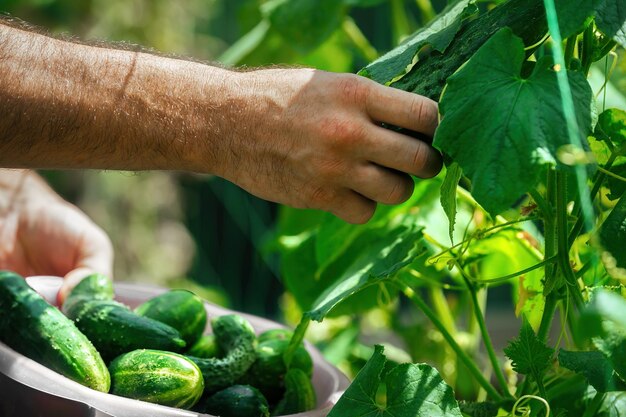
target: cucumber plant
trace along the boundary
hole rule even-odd
[[[433,180],[417,180],[413,196],[399,207],[380,206],[369,224],[353,227],[331,216],[283,208],[278,227],[277,245],[281,255],[281,270],[290,300],[304,313],[284,360],[288,366],[311,321],[333,322],[333,339],[327,339],[323,349],[337,363],[356,363],[352,383],[329,416],[490,416],[525,415],[626,416],[626,196],[626,97],[612,84],[622,65],[626,43],[626,13],[623,0],[574,1],[566,0],[451,1],[436,17],[429,1],[416,1],[426,24],[380,58],[351,18],[350,8],[371,6],[385,1],[275,0],[264,2],[262,23],[224,55],[234,63],[243,62],[271,36],[273,46],[281,36],[307,53],[332,41],[337,30],[368,63],[359,73],[380,83],[429,96],[440,102],[441,123],[432,142],[446,160],[446,171]],[[500,309],[514,317],[507,325],[520,331],[506,343],[499,342],[487,302],[489,293],[511,301]],[[404,14],[406,2],[390,0],[394,34],[405,33],[415,19]],[[380,343],[396,339],[399,343],[377,346],[368,316],[382,320]]]

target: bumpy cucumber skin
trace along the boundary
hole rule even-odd
[[[525,45],[531,45],[536,43],[544,37],[547,31],[547,26],[544,5],[542,0],[511,0],[464,24],[443,54],[437,52],[421,57],[411,71],[398,81],[390,86],[422,95],[438,101],[449,76],[459,68],[493,35],[500,29],[504,27],[510,27],[515,34],[523,39]]]
[[[187,409],[193,407],[201,397],[204,389],[203,377],[198,367],[186,357],[175,353],[156,350],[140,349],[121,355],[111,362],[109,368],[111,375],[111,393],[117,395],[158,404]]]
[[[200,412],[207,413],[217,416],[224,417],[269,417],[269,409],[267,401],[257,389],[248,385],[234,385],[217,392],[208,398],[202,405]]]
[[[179,352],[186,346],[178,331],[170,326],[155,320],[135,314],[126,306],[113,300],[92,300],[83,303],[75,319],[76,326],[89,338],[105,360],[108,361],[122,354],[138,349],[154,349],[175,352]]]
[[[114,296],[114,291],[112,281],[104,275],[96,273],[88,276],[82,280],[71,290],[62,306],[62,310],[68,318],[75,319],[83,304],[88,301],[95,300],[113,300]]]
[[[147,301],[136,308],[134,312],[139,315],[153,319],[169,325],[178,330],[189,347],[201,337],[207,323],[207,314],[205,309],[203,300],[192,292],[181,289],[177,289],[166,292]]]
[[[212,393],[232,385],[245,374],[256,359],[256,337],[253,329],[249,322],[235,313],[214,318],[211,323],[217,343],[224,356],[219,358],[200,358],[189,356],[190,359],[196,363],[202,372],[205,383],[205,389],[206,393]]]
[[[185,353],[186,355],[193,356],[199,358],[210,358],[217,357],[221,356],[221,351],[215,340],[215,335],[210,334],[208,335],[204,335],[197,340]]]
[[[272,416],[277,416],[294,414],[303,412],[314,409],[316,405],[316,394],[310,377],[300,369],[290,369],[285,376],[285,384],[286,390],[283,398],[272,412]]]
[[[102,392],[108,392],[110,384],[109,372],[101,356],[84,334],[79,331],[72,321],[48,303],[28,285],[22,277],[9,271],[0,271],[0,340],[20,353],[65,376],[83,385]]]
[[[257,351],[257,358],[243,378],[242,381],[259,389],[271,404],[280,400],[285,391],[285,375],[287,372],[283,357],[286,350],[290,343],[290,340],[270,339],[258,344]],[[310,380],[313,370],[313,363],[311,357],[304,346],[299,346],[296,350],[290,365],[290,369],[301,369]]]

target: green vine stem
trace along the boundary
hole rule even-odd
[[[446,328],[437,315],[422,299],[412,288],[396,280],[395,284],[398,285],[400,291],[420,310],[424,313],[442,335],[461,361],[468,369],[478,383],[494,401],[501,402],[503,399],[496,389],[485,377],[472,358],[465,352]]]
[[[546,216],[553,211],[552,210],[551,206],[548,202],[539,192],[539,191],[535,189],[531,189],[529,192],[530,195],[537,205],[538,209]]]
[[[489,359],[501,389],[507,397],[511,397],[506,379],[499,363],[484,319],[484,315],[479,303],[477,295],[477,291],[475,287],[466,276],[462,274],[470,294],[472,302],[472,307],[474,315],[479,327],[483,342],[488,354]],[[457,264],[457,267],[461,270],[461,266]]]
[[[556,230],[556,225],[553,206],[555,206],[556,196],[556,175],[554,169],[549,169],[547,173],[546,182],[546,202],[543,215],[545,247],[544,248],[544,254],[545,258],[549,259],[557,255]],[[545,270],[544,293],[549,293],[556,289],[557,283],[555,282],[556,278],[556,267],[551,264],[546,264]]]
[[[566,44],[564,52],[564,60],[566,65],[566,69],[570,67],[571,61],[574,56],[575,49],[577,40],[577,36],[575,35],[573,36],[572,36],[566,40]]]
[[[581,57],[582,63],[582,67],[585,75],[588,75],[590,69],[593,62],[594,44],[594,25],[591,21],[583,33],[583,45]]]
[[[506,275],[500,277],[488,279],[480,280],[472,279],[474,282],[482,284],[497,284],[505,282],[511,279],[528,273],[535,270],[543,267],[546,265],[555,263],[557,260],[557,256],[553,256],[522,270]]]
[[[453,336],[457,334],[458,331],[451,311],[450,306],[446,299],[442,287],[430,287],[428,290],[430,298],[433,304],[437,316],[441,319],[442,323],[446,328]]]
[[[541,341],[546,342],[549,331],[556,311],[558,298],[555,293],[550,293],[546,298],[543,312],[542,317],[539,328],[537,332],[537,336]]]
[[[556,224],[557,235],[558,255],[559,265],[568,286],[568,291],[572,293],[574,303],[579,310],[584,306],[584,301],[578,280],[573,271],[570,262],[569,254],[568,233],[567,196],[567,174],[561,170],[556,173],[557,179],[557,201],[556,208],[557,226]]]

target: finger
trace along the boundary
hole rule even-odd
[[[62,285],[57,296],[58,305],[62,305],[67,295],[81,280],[90,275],[97,272],[109,277],[112,275],[113,255],[113,250],[110,240],[106,234],[99,228],[95,224],[91,223],[92,228],[85,234],[80,247],[74,269],[66,274]]]
[[[440,171],[442,167],[442,158],[439,152],[430,145],[422,141],[410,137],[381,127],[373,126],[370,131],[367,145],[363,147],[362,157],[381,166],[417,176],[421,178],[430,178],[436,176]]]
[[[88,276],[94,273],[95,271],[89,268],[84,267],[80,267],[71,271],[65,275],[62,285],[57,294],[57,305],[62,306],[70,291],[81,281]]]
[[[337,195],[333,201],[333,206],[328,211],[345,221],[352,224],[363,224],[370,220],[374,214],[376,207],[376,202],[361,195],[351,190],[346,189]]]
[[[413,180],[407,175],[370,163],[366,163],[359,167],[354,174],[348,180],[348,186],[358,193],[374,201],[385,204],[399,204],[407,200],[412,194],[414,186]]]
[[[378,122],[383,122],[414,131],[423,133],[432,137],[438,124],[438,106],[436,102],[426,97],[373,83],[373,85],[365,99],[366,110],[370,118]]]

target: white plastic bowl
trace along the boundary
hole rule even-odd
[[[124,417],[191,417],[207,415],[102,393],[83,386],[59,374],[16,352],[0,342],[0,415],[7,417],[43,416],[50,417],[103,417],[107,416]],[[305,417],[325,417],[350,383],[343,373],[326,361],[312,345],[306,346],[314,361],[313,383],[317,394],[318,403],[316,409],[292,416]],[[160,287],[125,283],[115,283],[116,299],[133,307],[168,290]],[[27,278],[28,283],[53,305],[55,302],[57,293],[62,281],[59,277],[38,276]],[[280,324],[257,316],[236,312],[247,318],[258,333],[273,328],[285,327]],[[209,317],[231,313],[234,311],[208,303],[204,303]]]

